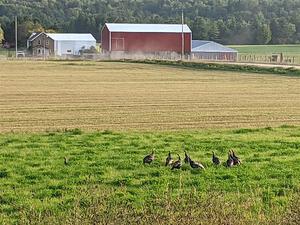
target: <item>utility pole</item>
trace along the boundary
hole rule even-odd
[[[181,60],[185,59],[184,58],[184,17],[183,8],[182,10],[182,42],[181,46],[182,46],[181,56]]]
[[[46,35],[44,32],[43,36],[44,34],[43,43],[44,47],[43,45],[44,49],[43,50],[43,55],[44,61],[46,58],[46,54],[45,56],[46,52],[45,54],[46,47],[45,44],[46,46],[45,42],[46,42],[45,38],[46,40],[45,35]]]
[[[15,16],[15,49],[16,59],[18,57],[17,53],[18,49],[18,42],[17,44],[18,40],[18,30],[17,32],[18,28],[18,25],[17,16]]]

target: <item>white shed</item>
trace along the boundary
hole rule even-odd
[[[90,34],[77,34],[71,33],[67,34],[59,33],[47,33],[46,35],[51,38],[54,42],[54,55],[58,56],[67,55],[79,55],[82,48],[88,49],[92,46],[96,48],[96,39]]]
[[[227,47],[218,43],[212,41],[200,40],[192,40],[192,51],[191,53],[192,59],[214,60],[229,61],[235,61],[237,60],[238,52],[237,50]]]

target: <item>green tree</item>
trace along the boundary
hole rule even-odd
[[[219,28],[217,24],[217,22],[211,21],[210,22],[208,34],[208,38],[211,40],[218,41],[220,40],[220,33]]]
[[[209,25],[206,19],[202,17],[197,17],[192,24],[193,36],[196,39],[208,39],[209,37]]]
[[[59,32],[87,32],[92,33],[99,41],[100,37],[100,28],[107,22],[146,23],[180,23],[181,13],[182,8],[185,14],[185,20],[192,29],[194,38],[216,40],[222,43],[242,44],[285,43],[300,43],[300,0],[208,0],[191,0],[187,1],[179,0],[72,0],[0,0],[0,22],[5,35],[5,39],[10,42],[14,42],[14,27],[13,23],[14,15],[18,16],[21,25],[25,21],[29,21],[35,24],[40,24],[46,30],[55,30]],[[40,31],[40,28],[25,24],[20,27],[21,31],[21,37],[24,38],[28,35],[29,31]],[[34,28],[34,30],[30,30],[30,26]]]
[[[289,22],[286,18],[282,17],[281,17],[274,20],[273,21],[271,25],[272,35],[273,33],[272,43],[277,44],[281,44],[288,43],[293,40],[293,38],[296,32],[296,28],[295,24]]]
[[[260,24],[256,29],[256,44],[267,44],[271,41],[272,37],[272,33],[269,25],[267,24]]]
[[[25,46],[26,41],[30,35],[34,32],[41,32],[45,31],[45,30],[42,25],[37,22],[28,21],[24,21],[20,23],[19,22],[18,29],[18,39],[21,45]]]

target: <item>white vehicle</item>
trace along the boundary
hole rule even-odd
[[[17,51],[17,55],[16,53],[17,58],[20,57],[25,57],[25,52],[23,51]]]

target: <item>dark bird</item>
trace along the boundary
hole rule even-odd
[[[148,163],[149,164],[153,161],[155,157],[154,156],[154,151],[152,151],[152,153],[144,157],[143,162],[144,164]]]
[[[201,163],[193,161],[191,158],[189,161],[190,162],[190,166],[194,169],[205,169],[205,168]]]
[[[173,162],[173,161],[170,151],[168,155],[168,157],[167,155],[165,166],[168,166],[172,164]]]
[[[64,165],[67,165],[69,161],[70,160],[66,157],[64,157]]]
[[[220,164],[220,160],[219,159],[215,154],[213,151],[213,153],[212,160],[213,164],[218,165]]]
[[[178,160],[173,163],[171,170],[176,169],[180,169],[182,165],[181,159],[179,155],[177,153],[178,157]]]
[[[184,161],[185,163],[189,163],[190,162],[190,158],[186,152],[185,150],[185,157]]]
[[[233,164],[236,165],[240,165],[241,163],[241,162],[238,156],[237,157],[232,149],[231,151],[231,155],[233,160]]]
[[[226,162],[226,166],[228,167],[232,167],[234,164],[233,159],[230,151],[228,154],[228,158]]]

